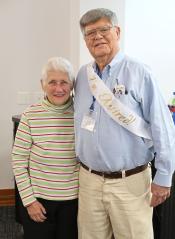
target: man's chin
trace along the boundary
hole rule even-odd
[[[103,57],[109,54],[109,51],[108,50],[103,48],[104,49],[98,49],[94,51],[94,55],[97,57]]]

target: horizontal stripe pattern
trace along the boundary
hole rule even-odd
[[[22,115],[20,123],[17,131],[12,154],[13,169],[20,195],[25,206],[35,201],[37,196],[48,200],[69,200],[77,198],[78,190],[78,179],[79,165],[76,160],[74,138],[74,126],[73,113],[72,111],[64,113],[57,112],[48,110],[39,103],[28,108]]]

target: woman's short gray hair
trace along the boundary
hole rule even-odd
[[[85,26],[91,23],[94,23],[102,18],[105,18],[109,20],[113,26],[119,25],[118,24],[118,20],[115,12],[112,11],[108,9],[104,8],[95,8],[97,9],[93,9],[88,11],[81,17],[80,22],[80,27],[83,34],[84,32],[84,30]]]
[[[61,71],[67,73],[70,81],[71,81],[73,84],[75,79],[73,67],[71,63],[66,59],[62,57],[51,57],[53,58],[49,58],[46,65],[43,67],[42,72],[42,80],[47,80],[48,74],[48,72],[53,71]]]

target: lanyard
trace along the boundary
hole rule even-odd
[[[94,110],[94,106],[96,99],[93,95],[92,100],[92,102],[90,107],[89,108],[90,112],[92,113]]]
[[[92,98],[92,102],[89,108],[90,112],[90,113],[94,112],[94,107],[96,99],[93,95]],[[96,71],[97,75],[102,79],[102,74],[97,66]]]

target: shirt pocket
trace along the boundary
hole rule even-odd
[[[128,190],[132,195],[138,197],[150,192],[151,184],[151,170],[149,166],[147,169],[142,172],[135,174],[131,176],[125,178],[125,183]]]
[[[131,92],[126,93],[128,94],[119,95],[115,96],[116,98],[117,99],[123,104],[130,109],[137,109],[139,107],[139,103],[136,99],[133,93]]]

